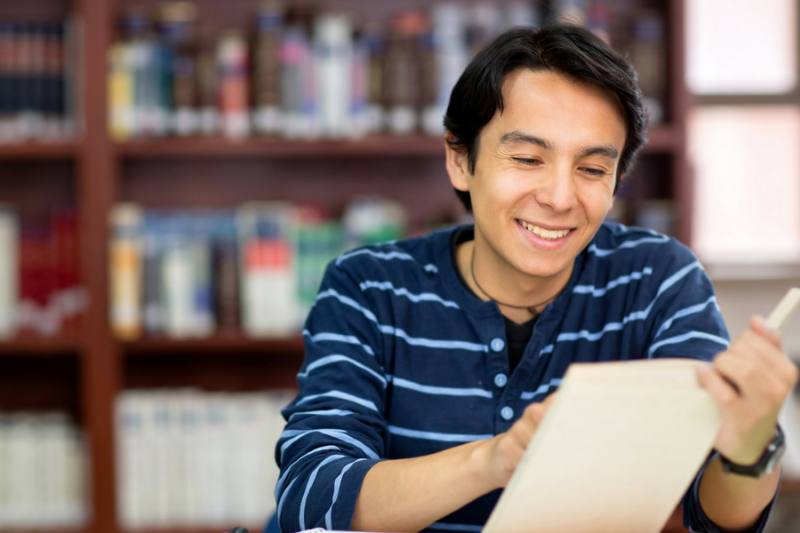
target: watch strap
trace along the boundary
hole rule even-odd
[[[759,478],[773,471],[785,452],[785,437],[780,425],[777,425],[775,437],[770,442],[759,460],[754,465],[741,465],[731,461],[720,454],[723,470],[727,473],[731,473],[743,476]]]

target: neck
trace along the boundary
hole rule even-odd
[[[474,240],[461,244],[456,251],[457,265],[462,275],[474,293],[485,301],[495,300],[503,315],[516,322],[523,322],[539,314],[548,304],[554,300],[569,281],[572,272],[573,264],[552,276],[535,276],[520,271],[501,258],[489,245],[476,228]]]

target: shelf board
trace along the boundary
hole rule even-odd
[[[217,158],[238,157],[261,158],[338,158],[391,156],[410,157],[435,157],[444,155],[444,138],[436,136],[416,135],[406,136],[376,135],[352,140],[321,140],[307,141],[268,137],[256,137],[239,140],[232,140],[218,137],[166,138],[133,140],[117,143],[116,150],[121,157],[135,159],[180,158]],[[677,147],[682,140],[683,132],[677,128],[669,125],[656,127],[648,131],[649,142],[643,148],[643,153],[669,153]]]
[[[304,345],[301,337],[253,339],[245,336],[238,332],[220,332],[207,337],[187,339],[161,338],[143,338],[139,340],[120,342],[124,353],[135,356],[159,353],[182,354],[192,355],[197,354],[206,354],[211,355],[228,353],[233,354],[261,354],[276,353],[298,355],[302,355],[304,351]]]
[[[291,140],[279,138],[250,138],[238,141],[221,138],[180,138],[133,140],[117,144],[117,153],[123,157],[140,159],[145,158],[215,158],[238,157],[263,158],[329,158],[370,157],[392,156],[433,157],[444,155],[444,138],[418,135],[412,136],[396,136],[382,135],[353,140],[317,140],[313,141]]]
[[[26,142],[17,144],[0,144],[0,160],[50,159],[67,159],[76,157],[80,149],[80,142]]]
[[[652,128],[647,131],[648,141],[642,149],[642,153],[649,154],[653,154],[670,153],[678,148],[683,140],[685,133],[684,131],[672,125],[663,125]]]
[[[35,356],[74,355],[80,350],[80,342],[77,334],[72,334],[64,334],[52,337],[43,337],[30,334],[24,334],[8,339],[0,339],[0,356],[13,356],[18,355]]]
[[[784,478],[782,481],[780,491],[782,493],[800,493],[800,479],[790,479]]]

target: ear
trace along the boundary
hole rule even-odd
[[[446,159],[446,167],[452,186],[456,189],[465,192],[469,190],[469,182],[468,177],[471,177],[469,170],[467,154],[461,154],[451,147],[445,139]],[[446,138],[450,136],[450,132],[446,132]]]

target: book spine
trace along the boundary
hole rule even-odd
[[[109,114],[109,125],[112,136],[118,140],[125,140],[135,135],[134,108],[134,75],[131,54],[132,50],[130,45],[123,43],[118,43],[112,47],[109,53],[109,75],[108,84]]]
[[[352,81],[353,57],[352,28],[348,16],[344,14],[327,14],[318,16],[315,26],[315,46],[316,78],[320,87],[319,96],[320,128],[323,135],[336,138],[349,134],[351,130],[350,109],[352,94]]]
[[[228,137],[236,139],[248,136],[250,132],[249,107],[248,53],[247,44],[242,34],[235,32],[229,32],[221,37],[217,49],[217,59],[219,71],[219,103],[223,134]]]
[[[297,281],[294,263],[295,215],[293,205],[275,202],[262,204],[244,205],[237,214],[242,252],[241,264],[243,329],[246,334],[256,337],[290,335],[295,329]]]
[[[110,217],[112,239],[109,246],[110,252],[110,320],[113,331],[118,338],[128,340],[136,338],[140,335],[142,327],[141,306],[142,286],[141,245],[140,229],[143,215],[140,208],[132,204],[120,204],[113,208]]]
[[[17,311],[19,295],[19,225],[16,213],[11,208],[0,206],[0,338],[7,338],[13,336],[17,329]]]
[[[275,134],[279,132],[280,118],[280,51],[283,20],[283,10],[278,2],[266,3],[257,16],[257,30],[254,48],[253,61],[253,122],[256,132],[264,134]]]

